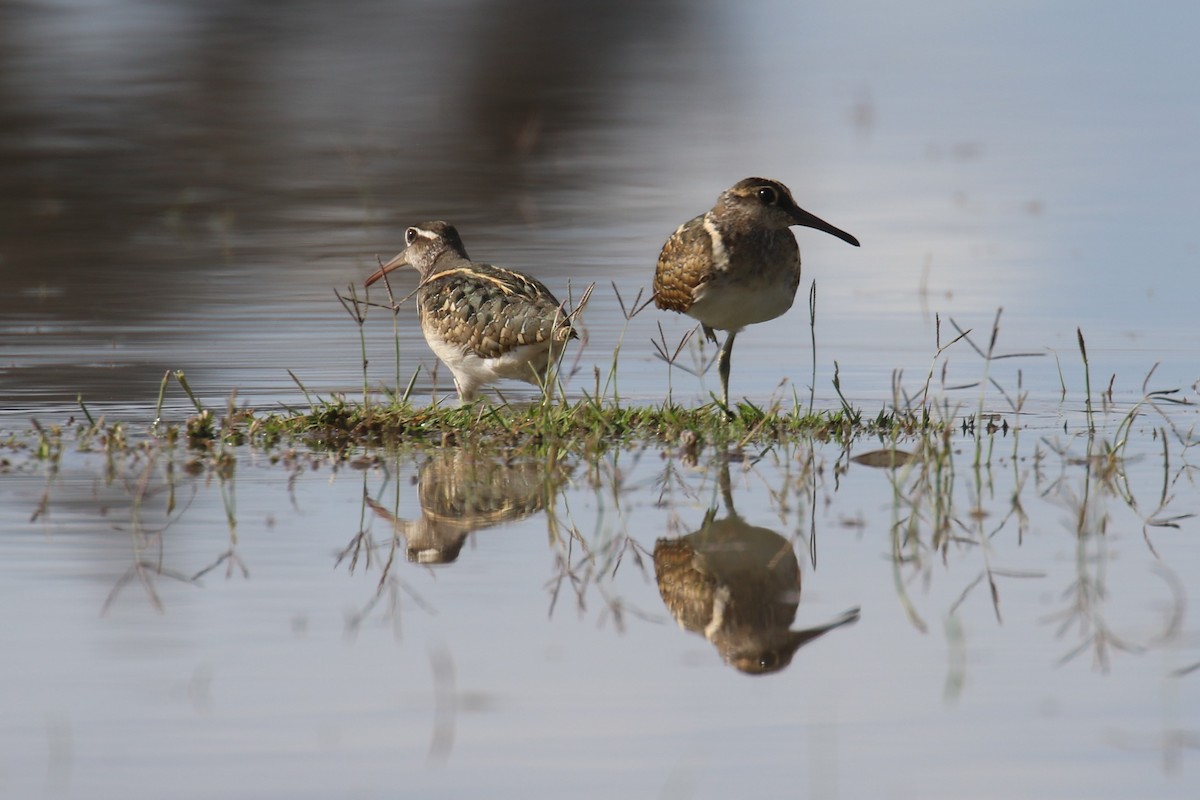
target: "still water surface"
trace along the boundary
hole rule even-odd
[[[1138,419],[1118,475],[1087,458],[1077,328],[1085,333],[1095,396],[1115,376],[1103,440],[1147,387],[1196,397],[1200,117],[1195,9],[1181,5],[1150,16],[1113,4],[893,4],[541,2],[297,5],[287,12],[244,4],[115,1],[9,5],[0,13],[0,428],[6,436],[80,414],[76,399],[142,435],[166,369],[183,369],[206,404],[300,405],[302,390],[362,396],[359,331],[333,296],[399,250],[404,225],[437,216],[457,223],[473,257],[536,272],[560,297],[597,282],[568,392],[586,388],[614,362],[623,400],[702,403],[716,384],[655,360],[651,338],[679,341],[689,323],[649,310],[626,322],[620,309],[646,287],[662,240],[739,178],[762,173],[789,183],[800,205],[859,237],[862,249],[801,229],[805,291],[817,281],[816,367],[805,306],[741,335],[730,391],[759,403],[798,397],[835,408],[834,363],[846,398],[872,415],[893,400],[893,373],[915,393],[958,322],[984,348],[1002,306],[997,352],[1031,354],[990,364],[987,372],[1022,409],[991,388],[982,403],[1019,430],[996,438],[986,471],[973,472],[974,439],[956,437],[953,480],[932,491],[916,471],[892,473],[847,460],[879,443],[815,444],[687,462],[673,449],[624,450],[588,464],[461,464],[461,453],[366,453],[357,468],[301,452],[288,464],[239,448],[233,477],[187,474],[185,451],[116,463],[68,444],[57,473],[17,450],[0,476],[2,623],[0,794],[15,796],[325,797],[531,795],[709,797],[771,792],[820,797],[1194,797],[1200,723],[1193,587],[1199,570],[1190,406]],[[659,575],[689,546],[725,585],[731,573],[778,589],[764,611],[698,632]],[[372,391],[417,377],[418,396],[448,392],[406,304],[397,318],[375,309],[365,323]],[[752,678],[730,666],[739,645],[841,621],[855,607],[859,618],[803,645],[780,672]],[[985,363],[962,341],[937,360],[934,385],[954,408],[976,409],[980,391],[945,389],[981,380]],[[167,414],[180,420],[190,403],[173,387]],[[731,588],[726,605],[761,608]],[[743,563],[726,552],[773,552]]]
[[[505,462],[456,450],[336,466],[319,454],[277,463],[243,448],[232,477],[184,475],[185,452],[166,454],[176,469],[121,462],[108,482],[104,455],[68,453],[54,478],[20,463],[5,476],[3,625],[10,643],[4,666],[4,781],[14,795],[118,796],[132,783],[153,794],[172,796],[460,796],[479,793],[556,794],[740,795],[746,785],[827,796],[1189,796],[1197,731],[1192,576],[1200,560],[1194,537],[1194,469],[1147,455],[1121,475],[1086,467],[1086,440],[997,438],[992,469],[972,472],[970,440],[960,442],[952,487],[916,467],[892,472],[855,463],[835,446],[784,448],[727,461],[627,449],[590,463]],[[794,634],[846,620],[857,608],[861,617],[818,638]],[[36,524],[27,522],[46,491],[51,500]],[[760,678],[741,673],[745,667],[782,668]],[[1164,478],[1171,486],[1166,508],[1158,508]],[[719,601],[726,607],[721,623],[708,616]]]

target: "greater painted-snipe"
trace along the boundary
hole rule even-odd
[[[753,177],[742,180],[721,194],[713,208],[681,225],[666,242],[659,257],[653,283],[653,296],[657,307],[687,314],[699,321],[707,338],[716,343],[715,329],[729,332],[717,355],[723,405],[729,409],[728,385],[731,353],[735,337],[745,326],[779,317],[792,306],[801,276],[800,252],[789,226],[798,225],[821,230],[858,247],[858,239],[798,207],[787,187],[775,180]]]
[[[568,340],[578,337],[570,318],[556,298],[541,282],[521,272],[470,260],[456,228],[443,221],[428,221],[405,229],[405,249],[364,281],[368,287],[399,266],[412,266],[421,276],[416,294],[420,324],[427,342],[438,358],[451,370],[461,403],[473,401],[482,387],[501,379],[517,379],[543,387]]]

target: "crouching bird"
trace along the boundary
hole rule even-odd
[[[515,379],[544,387],[568,340],[578,337],[570,315],[541,281],[521,272],[471,260],[456,229],[445,221],[431,221],[408,227],[405,232],[406,248],[365,280],[368,287],[402,265],[414,268],[420,277],[416,294],[420,324],[427,343],[439,359],[451,370],[461,404],[475,400],[480,389],[501,379]]]

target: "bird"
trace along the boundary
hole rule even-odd
[[[728,388],[731,353],[736,336],[745,326],[780,317],[791,308],[801,277],[800,251],[790,226],[798,225],[826,232],[856,247],[861,244],[854,236],[799,208],[787,187],[779,181],[758,177],[745,178],[723,192],[710,210],[684,223],[667,239],[658,258],[652,288],[656,308],[687,314],[700,322],[705,336],[716,344],[715,330],[727,331],[725,342],[719,349],[717,360],[724,409],[729,410]]]
[[[420,324],[427,343],[439,359],[451,370],[461,405],[475,401],[480,389],[501,379],[514,379],[545,387],[551,368],[570,339],[578,338],[571,317],[545,285],[525,273],[471,260],[454,225],[437,219],[405,228],[405,248],[365,280],[368,287],[402,265],[413,267],[420,277],[416,294]]]

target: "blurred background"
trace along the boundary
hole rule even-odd
[[[804,400],[811,383],[819,408],[838,408],[832,380],[870,416],[891,399],[894,370],[911,390],[926,374],[954,319],[983,345],[1002,306],[997,351],[1040,354],[991,364],[1000,387],[1031,393],[1006,436],[987,439],[986,468],[967,469],[972,436],[953,433],[958,466],[905,480],[847,460],[842,442],[799,442],[691,466],[664,447],[613,448],[566,478],[460,450],[417,457],[406,450],[333,467],[323,454],[241,447],[233,465],[169,446],[121,458],[95,440],[68,443],[45,461],[19,447],[0,457],[0,630],[7,634],[0,664],[0,796],[377,797],[1190,797],[1196,780],[1195,602],[1185,591],[1198,571],[1191,406],[1145,417],[1101,460],[1080,435],[1085,392],[1076,329],[1086,333],[1094,393],[1140,397],[1144,375],[1194,401],[1200,360],[1200,4],[750,0],[4,0],[0,2],[0,438],[79,413],[79,396],[96,415],[149,422],[164,370],[182,368],[205,403],[238,400],[269,411],[305,400],[289,369],[313,392],[359,398],[364,384],[357,325],[336,299],[401,248],[405,225],[443,217],[457,225],[473,258],[530,271],[562,298],[597,284],[585,318],[587,337],[568,352],[575,398],[617,364],[621,401],[698,403],[718,379],[668,372],[650,340],[679,341],[692,320],[652,309],[623,316],[647,287],[662,241],[727,187],[752,174],[779,178],[803,207],[858,237],[862,248],[799,229],[805,274],[797,307],[739,337],[731,393],[758,402]],[[826,624],[861,606],[861,621],[819,640],[774,678],[752,679],[726,668],[718,645],[677,627],[652,551],[670,552],[712,522],[776,548],[786,538],[804,574],[795,630]],[[371,309],[364,327],[373,389],[404,384],[419,366],[434,368],[412,305]],[[949,351],[951,385],[980,380],[982,362],[961,343]],[[402,535],[414,550],[446,561],[437,571],[386,549]],[[817,282],[816,363],[805,297]],[[180,417],[191,405],[175,385],[167,413]],[[416,385],[423,403],[434,385],[424,368]],[[978,389],[949,393],[972,411]],[[503,387],[506,398],[530,398],[526,385]]]
[[[923,375],[936,348],[935,313],[984,330],[1003,305],[1001,350],[1058,352],[1069,375],[1076,361],[1075,328],[1082,326],[1099,365],[1136,383],[1156,360],[1165,384],[1195,381],[1198,269],[1200,62],[1192,43],[1200,11],[1183,3],[1148,13],[1114,3],[853,3],[496,0],[297,2],[50,0],[0,6],[0,406],[9,411],[74,407],[77,394],[114,412],[153,405],[164,369],[185,369],[198,391],[216,401],[235,388],[251,403],[298,400],[288,368],[315,391],[362,391],[357,327],[333,296],[400,249],[405,224],[440,217],[457,224],[473,257],[533,272],[562,297],[597,281],[578,365],[588,388],[593,364],[607,371],[619,341],[622,395],[661,399],[668,377],[649,344],[661,321],[668,341],[679,341],[691,320],[647,309],[626,327],[620,308],[645,289],[665,236],[739,178],[759,173],[788,183],[800,205],[861,238],[861,251],[811,230],[798,231],[806,268],[800,296],[817,280],[817,394],[827,398],[835,360],[849,395],[866,403],[889,396],[892,369]],[[796,309],[740,338],[733,394],[763,400],[786,379],[803,392],[812,381],[808,313],[800,299]],[[390,315],[378,309],[367,320],[372,386],[405,383],[417,365],[434,366],[409,303],[400,310],[400,368],[396,368]],[[1024,367],[1034,388],[1059,389],[1053,358]],[[717,381],[675,374],[676,399],[701,398]]]

